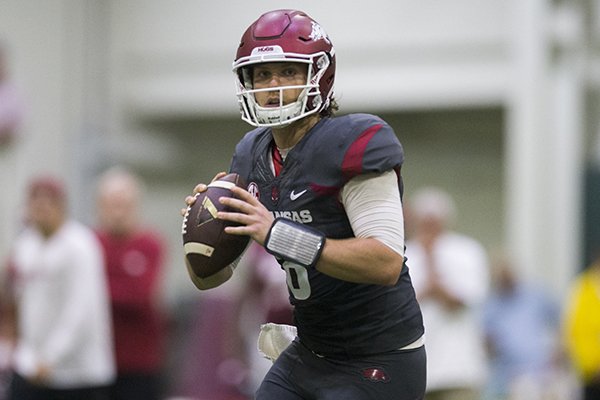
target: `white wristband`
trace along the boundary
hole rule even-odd
[[[291,261],[307,267],[314,266],[322,251],[325,243],[325,236],[316,230],[283,218],[277,218],[273,223],[271,227],[265,243],[265,249],[272,254],[287,261]]]

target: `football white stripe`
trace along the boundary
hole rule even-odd
[[[226,181],[222,181],[218,180],[209,184],[208,187],[215,187],[227,189],[230,189],[235,186],[235,183]]]
[[[214,247],[209,246],[205,244],[194,242],[189,242],[184,244],[184,248],[185,254],[189,254],[191,253],[196,254],[200,254],[209,257],[211,257],[214,251]]]

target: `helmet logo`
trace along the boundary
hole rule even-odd
[[[279,54],[283,53],[283,49],[279,46],[277,45],[273,45],[271,46],[262,46],[253,48],[251,55],[255,55],[270,54],[274,53],[275,54]]]
[[[314,41],[321,40],[319,39],[323,39],[329,44],[331,44],[327,35],[324,29],[317,23],[313,21],[311,22],[312,26],[312,30],[310,35],[309,36],[310,39]]]
[[[320,70],[327,67],[329,63],[327,58],[324,54],[323,56],[319,57],[317,61],[316,62],[317,68]]]

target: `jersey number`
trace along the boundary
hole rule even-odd
[[[283,262],[283,268],[286,272],[286,279],[288,287],[294,297],[299,300],[306,300],[311,294],[311,288],[309,283],[307,270],[304,266],[287,261]]]

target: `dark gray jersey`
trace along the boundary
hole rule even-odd
[[[392,128],[378,117],[366,114],[353,114],[345,116],[321,119],[288,154],[280,175],[276,177],[272,172],[269,155],[273,145],[271,129],[259,128],[247,133],[236,147],[230,170],[239,174],[248,182],[248,187],[275,216],[288,218],[321,231],[328,238],[350,238],[354,235],[343,206],[339,199],[339,192],[350,179],[361,174],[393,170],[397,171],[401,191],[400,169],[403,162],[403,149]],[[314,269],[290,263],[284,263],[298,334],[302,342],[315,352],[326,355],[347,357],[384,352],[400,348],[418,339],[423,333],[422,319],[407,268],[403,268],[396,286],[357,284],[333,278]]]

